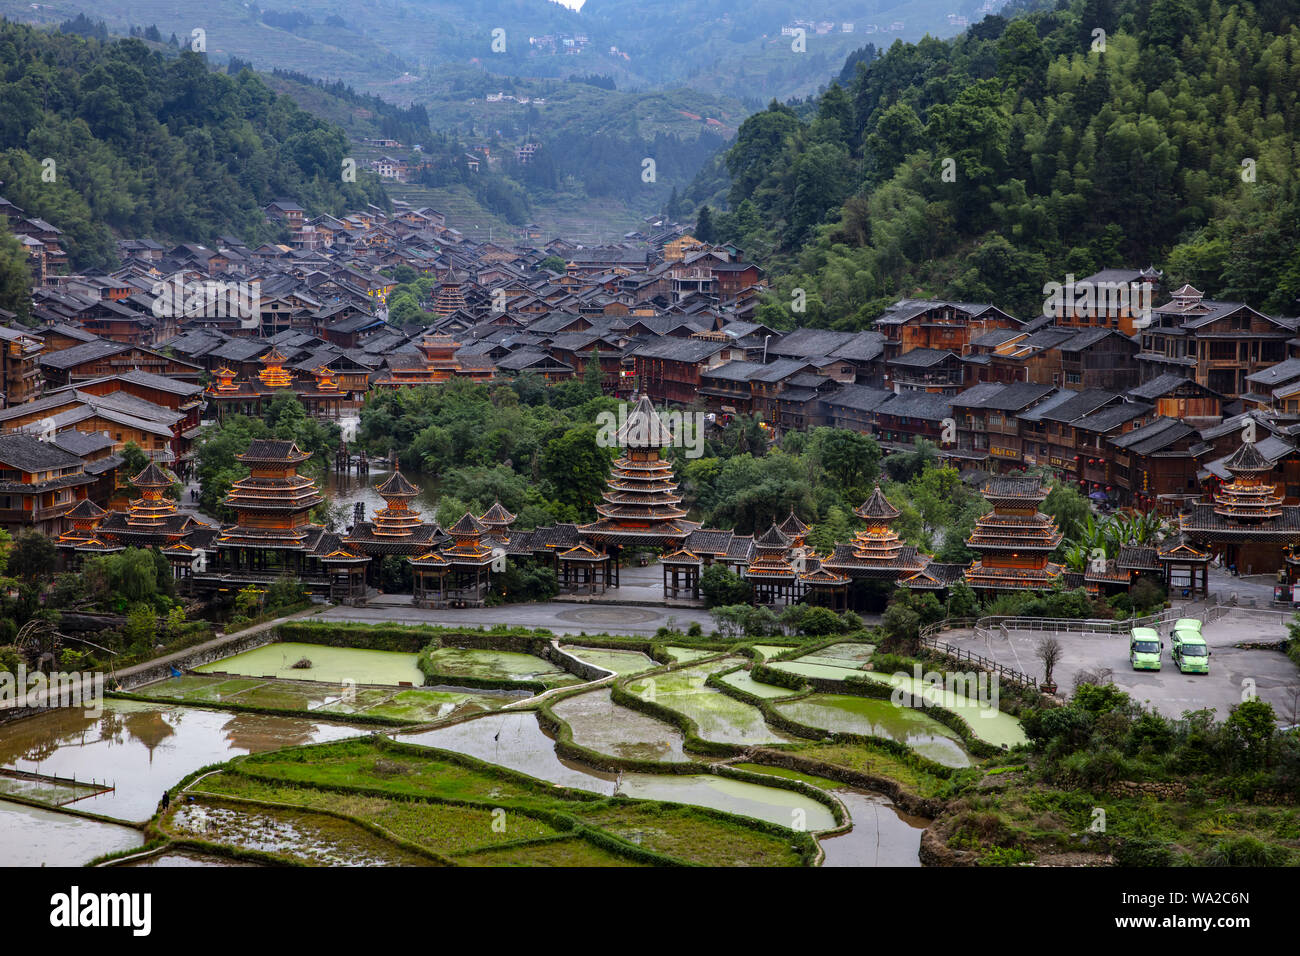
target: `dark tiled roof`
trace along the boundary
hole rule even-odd
[[[244,455],[238,457],[254,460],[278,460],[303,457],[303,453],[297,448],[296,443],[290,440],[266,439],[256,439],[251,442],[247,451]]]
[[[773,523],[770,528],[754,541],[757,546],[768,548],[777,548],[775,547],[787,548],[791,545],[792,539],[784,533]]]
[[[1116,567],[1125,570],[1160,570],[1161,566],[1157,560],[1157,548],[1145,546],[1122,545],[1119,550],[1116,560]]]
[[[0,435],[0,462],[27,473],[45,472],[78,466],[81,462],[80,457],[58,447],[52,443],[42,442],[30,435],[19,433]]]

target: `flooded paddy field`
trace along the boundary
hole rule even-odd
[[[756,707],[732,698],[716,688],[705,686],[708,674],[744,663],[741,658],[725,658],[710,663],[668,672],[632,681],[626,687],[628,692],[688,716],[697,723],[699,736],[707,740],[743,745],[781,742],[786,738],[768,727],[761,713]]]
[[[335,715],[345,720],[348,715],[362,715],[417,722],[426,722],[496,709],[528,694],[515,691],[487,691],[448,687],[348,687],[335,684],[302,681],[265,680],[258,678],[230,678],[195,674],[166,679],[137,689],[136,693],[150,697],[165,698],[188,704],[220,703],[281,710],[293,710]]]
[[[791,689],[757,681],[745,670],[739,670],[730,674],[724,675],[718,678],[728,685],[755,696],[770,699],[792,695],[797,692]]]
[[[430,662],[435,672],[442,675],[483,679],[530,680],[540,681],[549,688],[581,683],[581,679],[553,663],[530,654],[479,648],[442,647],[432,652]]]
[[[561,649],[585,662],[614,672],[619,675],[632,674],[659,666],[657,662],[644,653],[636,651],[602,648],[594,648],[562,644]]]
[[[685,663],[716,655],[718,651],[704,649],[690,648],[670,645],[663,648],[673,661],[679,663]]]
[[[707,864],[791,865],[805,862],[812,848],[807,836],[789,828],[834,826],[828,807],[800,793],[701,773],[678,777],[631,773],[605,786],[597,774],[589,787],[620,791],[620,796],[673,799],[687,805],[674,806],[629,799],[606,799],[594,792],[580,799],[575,790],[558,791],[547,781],[460,762],[436,749],[394,748],[370,737],[318,747],[309,763],[292,754],[260,754],[194,783],[199,801],[246,799],[344,815],[383,827],[385,831],[449,857],[455,863],[473,865],[621,865],[627,861],[617,851],[611,861],[596,844],[571,845],[564,831],[548,824],[548,815],[558,813],[638,846],[682,860]],[[508,856],[497,860],[493,846],[520,841],[526,845],[500,847]],[[339,792],[334,785],[344,782],[365,792]],[[773,821],[775,829],[761,829],[752,818]],[[468,722],[496,724],[503,714]],[[717,807],[723,815],[707,814],[696,807]],[[501,829],[491,825],[500,814]]]
[[[196,781],[159,819],[163,832],[183,842],[121,865],[159,867],[256,865],[259,852],[314,866],[466,865],[487,866],[762,865],[809,865],[820,841],[827,866],[916,866],[923,821],[903,814],[886,798],[824,779],[748,765],[741,768],[798,779],[833,794],[853,818],[847,834],[817,837],[835,828],[835,812],[814,793],[708,771],[720,758],[686,753],[683,732],[671,723],[614,703],[610,686],[579,693],[549,705],[578,745],[612,758],[675,764],[685,773],[604,772],[559,755],[534,710],[500,710],[534,693],[424,685],[416,655],[309,644],[273,644],[137,690],[160,701],[110,699],[97,717],[78,710],[52,711],[8,725],[0,736],[0,767],[43,777],[0,773],[0,855],[26,865],[77,863],[142,844],[138,830],[4,801],[7,794],[129,821],[150,820],[164,791],[201,766],[223,763],[223,768]],[[779,745],[800,753],[811,742],[786,736],[767,724],[762,710],[705,683],[711,674],[750,663],[750,658],[683,646],[668,647],[678,669],[647,675],[661,665],[644,652],[571,643],[564,651],[624,678],[626,691],[690,718],[706,740],[742,747]],[[804,697],[771,705],[793,721],[825,730],[888,737],[947,767],[966,767],[972,762],[958,735],[922,712],[859,696],[806,692]],[[556,689],[583,679],[536,655],[492,649],[444,647],[431,652],[433,670],[444,679],[534,681]],[[815,669],[818,676],[867,676],[871,645],[845,641],[775,666]],[[740,668],[720,680],[748,694],[774,702],[797,692],[754,680]],[[1011,729],[971,711],[968,720],[979,736],[1012,739],[1020,724],[1006,714]],[[347,721],[360,715],[435,724],[430,730],[385,729],[378,739],[373,726]],[[252,862],[200,849],[202,843],[253,853]],[[222,705],[300,713],[278,715],[210,709]],[[791,648],[766,643],[755,649],[768,658]]]
[[[642,774],[624,774],[619,791],[620,795],[646,800],[656,800],[700,806],[759,819],[793,829],[815,831],[834,828],[834,817],[827,806],[799,792],[708,774],[672,775]]]
[[[609,689],[602,688],[570,697],[553,705],[551,711],[571,727],[574,743],[600,753],[627,759],[679,762],[691,759],[683,750],[684,736],[676,727],[650,716],[613,703]]]
[[[823,867],[916,867],[921,865],[919,855],[922,834],[931,821],[925,818],[901,811],[887,796],[845,786],[835,781],[777,767],[742,763],[738,767],[752,772],[804,781],[832,793],[848,811],[853,826],[847,833],[818,836],[824,854]]]
[[[799,723],[836,732],[885,737],[906,745],[919,754],[945,766],[959,768],[971,765],[971,759],[957,733],[925,713],[908,707],[896,706],[888,700],[847,695],[817,693],[798,700],[775,704],[777,711]]]
[[[43,777],[12,770],[0,768],[0,797],[13,796],[54,806],[65,806],[101,792],[106,788],[102,785],[50,777]]]
[[[419,686],[424,683],[424,676],[417,666],[418,654],[289,642],[276,642],[195,668],[196,673],[221,673],[247,677],[267,677],[321,682],[339,685],[346,681],[356,684],[408,685]],[[310,666],[302,667],[295,666],[304,663]]]
[[[143,835],[135,829],[0,800],[0,860],[7,866],[79,866],[101,855],[130,849],[144,844]]]
[[[558,785],[609,795],[614,793],[618,774],[594,770],[579,763],[562,758],[555,752],[555,741],[543,732],[533,711],[520,711],[490,715],[423,732],[394,734],[394,738],[401,741],[465,754]]]
[[[850,676],[882,683],[902,690],[916,699],[938,704],[956,712],[966,720],[976,737],[993,745],[1011,747],[1028,741],[1018,718],[999,710],[996,706],[952,692],[945,692],[935,698],[928,691],[929,685],[907,674],[896,675],[863,669],[868,653],[863,658],[859,649],[871,647],[863,644],[841,644],[819,650],[816,654],[803,656],[791,661],[776,661],[768,665],[776,669],[801,676],[833,680],[843,680]]]
[[[1028,739],[1018,718],[1000,710],[996,706],[955,693],[946,691],[932,697],[929,692],[931,686],[906,674],[894,675],[863,671],[862,676],[903,690],[915,698],[933,702],[952,710],[964,718],[976,737],[995,746],[1011,747],[1026,743]]]
[[[919,853],[922,835],[930,820],[902,812],[886,796],[853,789],[838,789],[833,792],[847,808],[853,821],[853,827],[848,833],[821,838],[821,844],[825,855],[823,867],[920,867]]]
[[[356,727],[304,718],[224,712],[172,705],[110,699],[103,702],[103,713],[96,718],[71,707],[48,711],[5,726],[0,738],[0,766],[78,780],[108,782],[116,789],[78,799],[76,809],[129,821],[144,821],[153,814],[164,791],[198,768],[243,754],[364,734]]]
[[[404,741],[462,753],[563,786],[604,794],[691,804],[762,819],[790,827],[792,809],[803,810],[809,831],[835,826],[828,808],[803,794],[707,774],[666,775],[635,773],[614,774],[595,770],[577,762],[565,760],[556,754],[553,740],[542,731],[531,711],[514,714],[491,715],[419,734],[403,734],[396,738]]]
[[[241,849],[278,855],[311,865],[352,867],[437,865],[433,859],[400,847],[354,823],[325,814],[205,802],[179,805],[163,817],[163,827],[176,835]]]

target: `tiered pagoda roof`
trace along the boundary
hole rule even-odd
[[[796,569],[787,559],[794,540],[772,523],[768,530],[754,540],[755,555],[743,574],[747,579],[766,580],[793,581],[796,575]]]
[[[479,520],[488,530],[488,534],[504,541],[509,539],[510,527],[518,516],[511,513],[501,505],[498,499],[483,515],[479,516]]]
[[[339,384],[334,378],[334,371],[324,364],[315,369],[312,373],[316,380],[316,390],[319,392],[336,392],[340,390]]]
[[[1275,466],[1259,452],[1254,443],[1245,442],[1223,464],[1233,479],[1219,487],[1211,502],[1201,501],[1191,506],[1190,512],[1179,519],[1184,539],[1198,545],[1256,540],[1293,542],[1300,539],[1300,506],[1285,505],[1274,484],[1266,479]]]
[[[167,525],[169,518],[177,513],[176,504],[167,494],[175,482],[174,478],[166,473],[155,463],[151,462],[144,470],[131,479],[131,484],[141,491],[142,497],[130,501],[130,515],[127,523],[133,527],[148,527],[155,528]]]
[[[89,499],[83,499],[65,516],[71,523],[71,528],[59,536],[57,548],[98,553],[106,553],[123,550],[123,546],[109,545],[98,537],[98,530],[101,524],[110,513],[93,502]]]
[[[661,545],[681,545],[689,533],[699,527],[698,523],[686,520],[671,463],[661,458],[661,449],[675,444],[673,434],[654,409],[648,396],[643,395],[616,435],[617,444],[626,451],[614,462],[602,503],[595,507],[600,518],[591,524],[578,527],[580,534],[598,543]]]
[[[288,389],[292,387],[293,373],[283,367],[289,359],[274,345],[260,360],[265,367],[257,374],[259,379],[266,388],[276,390]]]
[[[796,515],[792,509],[788,516],[779,527],[782,532],[791,538],[794,547],[801,547],[810,528]]]
[[[176,480],[155,463],[151,463],[131,480],[131,484],[140,490],[141,498],[130,500],[129,511],[107,513],[99,517],[94,536],[102,546],[87,542],[76,549],[80,551],[112,552],[130,546],[140,547],[167,546],[180,540],[190,532],[202,525],[191,516],[178,511],[176,503],[166,494]]]
[[[1043,589],[1050,586],[1063,572],[1061,566],[1050,562],[1048,558],[1061,542],[1062,536],[1053,519],[1038,510],[1048,493],[1040,477],[1003,477],[990,480],[981,491],[994,510],[981,517],[966,544],[981,555],[967,571],[967,581],[972,587],[999,590]]]
[[[483,540],[489,528],[467,511],[447,532],[453,542],[442,549],[442,556],[452,565],[472,565],[479,566],[488,564],[495,558],[494,549]]]
[[[387,478],[375,486],[375,491],[385,499],[386,507],[376,510],[373,521],[358,521],[343,539],[343,543],[350,548],[371,555],[394,554],[416,555],[426,552],[444,537],[435,523],[427,523],[410,504],[419,493],[419,489],[402,475],[398,468]]]
[[[462,289],[462,279],[453,267],[444,279],[437,293],[433,306],[433,311],[440,316],[450,315],[460,309],[465,308],[466,302]]]
[[[233,394],[241,391],[241,385],[235,381],[237,373],[229,368],[224,366],[212,372],[217,380],[208,390],[217,394]]]
[[[866,527],[856,533],[852,542],[847,545],[837,545],[832,554],[821,560],[821,566],[829,573],[855,578],[897,579],[914,575],[921,571],[931,559],[914,546],[906,545],[892,528],[893,521],[899,517],[900,511],[889,502],[877,483],[872,495],[853,512],[865,522]]]
[[[250,475],[234,483],[223,503],[237,513],[236,525],[223,529],[216,542],[218,547],[257,547],[308,550],[314,546],[322,529],[309,523],[309,511],[325,500],[314,481],[297,473],[298,466],[311,457],[290,440],[261,439],[251,442],[248,451],[237,458],[250,469]]]
[[[1214,512],[1221,517],[1241,522],[1255,522],[1281,517],[1283,497],[1275,494],[1276,486],[1264,480],[1274,465],[1260,454],[1253,443],[1247,441],[1223,463],[1233,478],[1232,482],[1222,485],[1214,497],[1215,503]]]

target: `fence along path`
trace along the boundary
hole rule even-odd
[[[937,635],[943,632],[955,630],[965,630],[979,636],[979,621],[969,618],[960,618],[941,621],[923,628],[920,635],[921,644],[931,650],[960,662],[967,662],[998,676],[999,680],[1034,689],[1038,687],[1034,677],[1023,672],[1007,667],[992,659],[939,639]]]

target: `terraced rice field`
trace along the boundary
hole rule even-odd
[[[636,673],[656,667],[659,664],[647,655],[638,651],[561,645],[562,649],[587,663],[612,671],[620,675]]]
[[[790,695],[797,692],[790,689],[760,682],[753,679],[749,672],[745,670],[739,670],[718,678],[724,682],[740,690],[758,697],[771,699]]]
[[[194,675],[187,675],[150,684],[136,691],[142,695],[194,704],[232,704],[250,707],[341,715],[364,715],[416,722],[427,722],[496,709],[524,696],[524,692],[499,692],[449,688],[345,687],[335,684]]]
[[[888,700],[838,694],[814,694],[804,698],[774,705],[780,713],[802,724],[837,732],[885,737],[906,745],[921,755],[949,767],[967,767],[972,761],[956,732],[923,712],[906,707],[896,706]]]
[[[631,681],[626,688],[628,692],[688,716],[698,724],[699,737],[707,740],[744,745],[781,742],[785,738],[768,727],[761,713],[756,707],[730,697],[721,691],[704,684],[710,673],[732,667],[744,661],[739,658],[726,658],[708,664],[685,668]]]
[[[684,737],[676,727],[645,714],[613,703],[610,690],[603,688],[567,698],[553,705],[553,712],[571,727],[574,743],[598,752],[627,759],[679,762],[689,760],[683,749]]]
[[[345,682],[356,684],[400,685],[421,686],[425,679],[417,666],[418,654],[288,642],[276,642],[195,668],[196,673],[223,673],[246,677],[272,677],[282,679],[307,680],[341,685]],[[308,667],[296,667],[301,663],[309,663]]]
[[[549,687],[558,687],[581,682],[581,679],[553,663],[530,654],[487,649],[443,647],[430,654],[431,665],[436,673],[453,677],[466,677],[482,679],[535,680]]]

